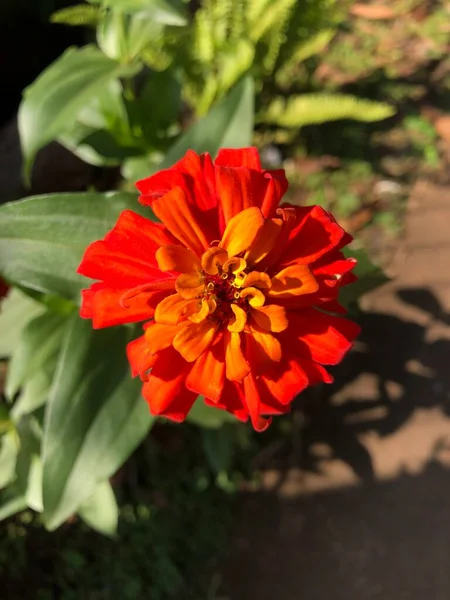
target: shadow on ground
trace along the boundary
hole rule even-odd
[[[405,288],[396,292],[403,302],[428,315],[429,322],[443,326],[440,335],[430,336],[430,328],[386,314],[368,313],[361,316],[362,334],[358,346],[335,373],[336,383],[302,402],[306,418],[300,437],[277,451],[263,467],[268,478],[267,491],[243,496],[236,525],[233,551],[223,579],[227,585],[222,594],[231,600],[273,599],[282,600],[359,600],[365,598],[384,600],[448,600],[450,596],[450,572],[448,565],[450,544],[450,413],[450,318],[432,292],[424,288]]]

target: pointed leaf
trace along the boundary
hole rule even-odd
[[[98,483],[110,477],[123,463],[145,437],[153,420],[141,395],[141,381],[131,379],[125,353],[129,333],[125,327],[93,331],[89,322],[80,320],[78,316],[74,316],[69,324],[65,341],[59,359],[48,401],[43,440],[43,489],[44,519],[49,529],[54,529],[78,509],[80,505],[93,493]]]
[[[76,271],[86,247],[92,242],[103,237],[114,225],[120,213],[127,208],[140,212],[149,218],[153,216],[149,209],[142,210],[138,203],[136,194],[123,192],[106,194],[94,193],[60,194],[31,197],[24,200],[7,203],[0,207],[0,272],[8,279],[26,288],[59,296],[78,302],[80,290],[88,284],[88,280],[77,274]]]
[[[36,316],[43,313],[46,309],[40,303],[32,299],[17,289],[12,289],[6,299],[1,302],[0,315],[0,358],[11,356],[19,342],[23,328]],[[0,263],[2,262],[0,255]]]
[[[21,338],[9,364],[5,389],[8,397],[13,397],[27,378],[33,376],[58,354],[62,341],[64,327],[67,317],[48,311],[29,322],[22,332]]]
[[[25,178],[29,178],[33,161],[38,150],[51,141],[57,138],[76,118],[79,111],[106,83],[115,78],[132,75],[137,68],[121,64],[109,58],[93,45],[80,48],[70,48],[54,62],[25,90],[23,100],[19,109],[18,122],[24,161]]]
[[[90,497],[79,506],[78,514],[85,523],[100,533],[109,536],[113,536],[117,533],[118,516],[119,512],[114,492],[108,479],[97,484],[96,488]]]
[[[164,168],[170,166],[180,159],[189,148],[199,153],[208,152],[215,157],[220,147],[235,148],[249,146],[252,140],[253,130],[254,102],[254,86],[252,78],[247,77],[237,84],[221,102],[214,106],[208,114],[188,129],[169,150],[160,168]]]

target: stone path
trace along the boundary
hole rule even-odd
[[[334,386],[331,402],[320,396],[306,401],[306,422],[301,433],[301,452],[288,459],[289,468],[279,468],[287,459],[272,459],[272,468],[265,469],[263,491],[244,496],[235,528],[233,547],[225,572],[223,596],[230,600],[441,600],[450,599],[450,212],[450,189],[419,181],[409,201],[405,239],[392,265],[396,279],[364,298],[363,333],[354,352],[339,369],[336,378],[350,383]]]

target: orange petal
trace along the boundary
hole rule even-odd
[[[145,335],[144,335],[128,343],[126,349],[127,357],[131,367],[132,376],[134,377],[144,373],[154,365],[157,359],[157,356],[151,353],[145,338]]]
[[[236,257],[232,257],[226,261],[223,265],[223,271],[234,273],[232,274],[237,275],[241,273],[246,269],[247,265],[246,261],[242,258]]]
[[[241,391],[242,398],[247,406],[254,429],[259,432],[265,431],[271,423],[271,418],[267,419],[263,418],[260,413],[261,409],[261,399],[256,380],[250,372],[249,375],[244,379],[243,394]]]
[[[166,226],[169,231],[185,246],[194,252],[197,256],[201,256],[205,250],[207,250],[211,241],[216,238],[214,231],[210,230],[207,223],[202,214],[201,210],[197,207],[188,202],[185,191],[179,187],[172,189],[167,193],[154,201],[152,207],[156,215]]]
[[[285,330],[288,326],[288,322],[286,310],[283,307],[275,305],[270,305],[257,308],[251,308],[251,315],[260,328],[277,333]]]
[[[244,357],[241,347],[241,335],[238,333],[225,330],[224,333],[225,354],[226,372],[226,376],[229,380],[241,382],[250,371],[250,367]]]
[[[197,273],[184,273],[178,276],[176,280],[175,287],[177,291],[183,298],[187,299],[191,299],[199,297],[203,292],[205,288],[204,282],[202,277],[200,273],[196,272]]]
[[[263,374],[273,367],[275,363],[280,363],[282,356],[282,352],[281,345],[278,339],[270,333],[256,325],[252,323],[249,326],[249,332],[246,337],[246,344],[247,354],[252,371],[257,375]]]
[[[231,332],[239,333],[243,331],[247,320],[247,314],[245,310],[236,304],[230,304],[231,308],[234,314],[234,319],[230,322],[227,329]]]
[[[163,271],[176,271],[182,273],[196,272],[200,267],[200,262],[199,260],[192,251],[182,246],[172,245],[164,245],[157,249],[155,256],[160,270]]]
[[[256,239],[264,223],[264,219],[260,209],[256,207],[250,207],[231,218],[228,223],[225,230],[221,241],[220,246],[225,249],[230,257],[235,256],[249,249]]]
[[[177,325],[183,316],[188,316],[197,310],[198,310],[198,301],[194,300],[187,300],[178,294],[174,294],[167,297],[158,304],[156,308],[154,317],[156,322],[167,325]]]
[[[263,293],[259,289],[252,287],[248,287],[240,291],[240,298],[248,298],[248,303],[253,307],[260,307],[264,305],[265,301],[265,297]]]
[[[179,330],[179,327],[175,325],[168,325],[154,322],[145,332],[145,339],[151,353],[154,354],[172,345],[173,338]]]
[[[251,271],[246,277],[244,281],[244,287],[249,287],[251,286],[259,288],[267,289],[271,287],[271,278],[265,272]]]
[[[187,388],[212,400],[218,402],[222,393],[225,381],[225,362],[223,344],[221,338],[217,337],[213,344],[196,360],[187,378],[186,383]]]
[[[283,221],[279,218],[273,218],[265,221],[260,233],[255,242],[245,255],[247,261],[251,266],[260,262],[273,250],[275,245],[283,227]]]
[[[218,246],[210,247],[202,256],[201,261],[201,266],[203,270],[212,275],[219,273],[219,265],[221,268],[228,258],[228,255],[226,251]]]
[[[193,314],[189,318],[189,320],[194,323],[199,323],[203,321],[212,313],[216,310],[217,306],[216,301],[212,298],[203,298],[201,302],[200,309],[199,311]]]
[[[307,265],[295,264],[282,269],[276,276],[272,278],[272,287],[268,292],[268,296],[279,298],[288,298],[313,293],[318,290],[318,284],[312,273]]]
[[[207,320],[200,323],[190,323],[186,325],[178,332],[173,341],[173,346],[183,357],[187,362],[193,362],[206,350],[213,340],[216,329],[216,325]]]

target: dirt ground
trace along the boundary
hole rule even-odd
[[[233,535],[232,551],[223,575],[223,600],[331,600],[448,600],[450,596],[450,275],[450,189],[419,180],[409,200],[405,237],[392,263],[393,281],[363,298],[362,335],[354,351],[335,374],[338,384],[322,393],[307,403],[306,415],[294,459],[274,461],[263,473],[263,490],[243,496]]]

